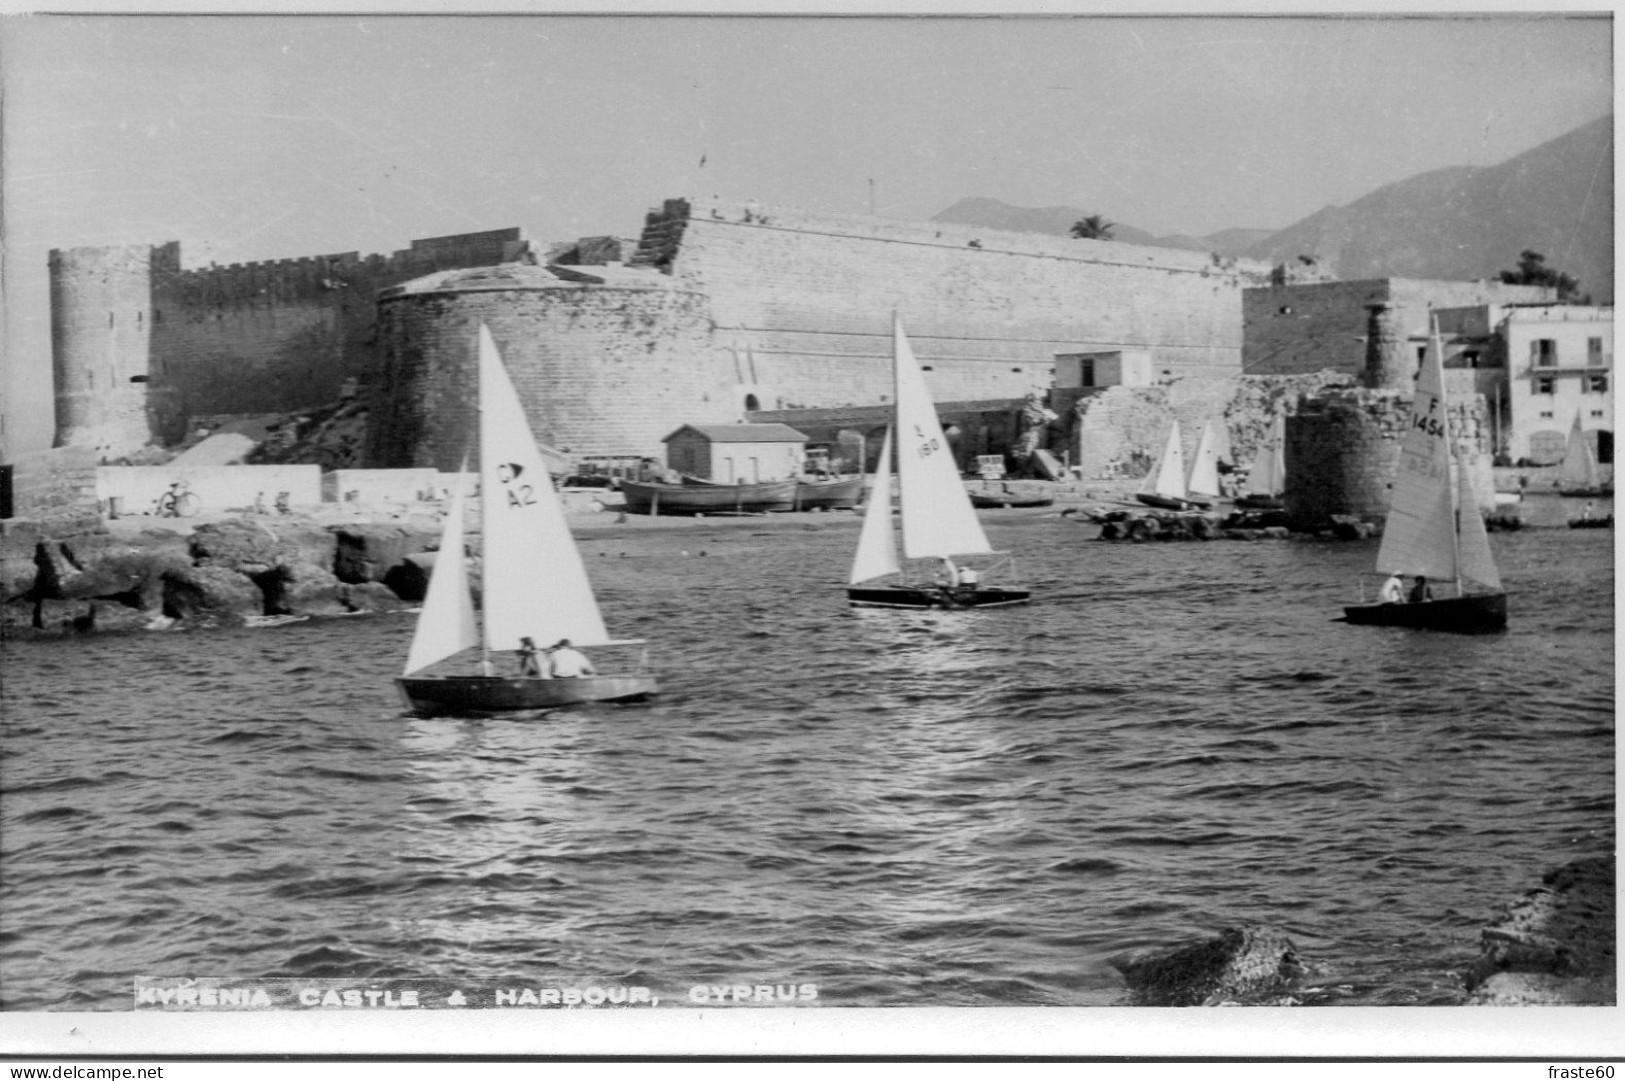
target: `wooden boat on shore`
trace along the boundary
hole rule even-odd
[[[559,678],[535,675],[496,676],[492,671],[491,653],[518,650],[531,638],[545,646],[566,641],[576,647],[642,645],[641,640],[610,639],[546,466],[487,327],[479,331],[479,378],[481,533],[484,570],[483,608],[476,619],[464,556],[466,502],[461,472],[443,528],[440,546],[402,676],[395,681],[408,710],[418,714],[480,714],[543,709],[590,702],[638,701],[655,692],[656,682],[641,666],[631,674],[592,674]],[[427,674],[426,669],[474,648],[480,648],[480,674]]]
[[[1414,601],[1381,601],[1344,607],[1345,619],[1351,624],[1390,626],[1471,634],[1497,632],[1507,625],[1507,604],[1489,546],[1488,534],[1463,462],[1454,454],[1443,378],[1441,342],[1436,323],[1418,378],[1393,484],[1391,504],[1376,561],[1376,571],[1383,576],[1423,577],[1440,590],[1453,581],[1455,595]]]
[[[799,510],[822,509],[854,509],[862,499],[864,488],[864,478],[861,473],[851,477],[841,477],[818,480],[797,480],[795,495],[795,508]]]
[[[1006,483],[998,485],[985,484],[979,487],[968,489],[968,496],[973,507],[980,509],[1042,507],[1053,505],[1054,500],[1053,496],[1038,492],[1011,491]]]
[[[621,488],[628,512],[654,515],[690,515],[792,511],[795,507],[797,482],[792,478],[778,481],[746,484],[692,483],[674,484],[622,481]]]
[[[995,569],[1003,559],[977,572],[954,562],[966,556],[1006,556],[992,549],[978,520],[933,406],[923,376],[899,320],[894,316],[894,394],[893,426],[887,430],[849,578],[848,599],[852,607],[904,609],[966,609],[1026,604],[1030,598],[1030,590],[981,585],[981,573]],[[941,581],[922,581],[905,570],[904,560],[939,560],[945,572]],[[897,470],[902,559],[892,521],[891,464],[894,431],[898,437]]]
[[[1600,517],[1583,516],[1579,518],[1567,520],[1570,529],[1592,529],[1613,528],[1613,514]]]

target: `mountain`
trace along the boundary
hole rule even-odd
[[[1547,266],[1578,279],[1581,293],[1600,303],[1613,302],[1613,117],[1607,116],[1495,166],[1445,168],[1385,186],[1347,206],[1324,209],[1240,252],[1247,257],[1279,262],[1309,253],[1344,280],[1391,276],[1444,279],[1496,278],[1501,270],[1516,268],[1522,250],[1543,253]]]
[[[1235,228],[1200,237],[1178,236],[1159,237],[1127,225],[1114,225],[1113,238],[1123,242],[1203,251],[1280,263],[1312,254],[1324,269],[1345,280],[1396,277],[1460,280],[1492,279],[1517,266],[1522,250],[1544,254],[1547,267],[1578,279],[1580,291],[1599,303],[1613,303],[1613,117],[1609,115],[1493,167],[1448,167],[1387,185],[1346,206],[1326,208],[1281,231]],[[966,198],[934,217],[937,221],[1066,236],[1074,222],[1100,211],[1065,207],[1024,209],[986,198]]]
[[[1069,236],[1072,224],[1096,212],[1070,207],[1020,208],[986,197],[964,198],[931,219],[935,221],[1011,231]],[[1236,255],[1242,248],[1273,235],[1273,230],[1231,229],[1202,238],[1179,235],[1160,237],[1128,225],[1112,223],[1112,239],[1126,243],[1215,252],[1222,255]]]

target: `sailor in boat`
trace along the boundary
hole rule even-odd
[[[573,647],[569,639],[562,639],[549,650],[551,673],[554,678],[577,678],[596,674],[595,669],[585,655]]]
[[[542,669],[539,658],[540,651],[532,638],[527,636],[521,638],[521,645],[517,652],[520,663],[519,675],[523,677],[540,678],[548,678],[548,673]]]
[[[1415,584],[1410,592],[1408,599],[1410,603],[1421,603],[1434,600],[1432,592],[1425,575],[1418,575]]]
[[[1383,583],[1379,590],[1377,599],[1379,603],[1401,603],[1404,599],[1403,581],[1400,575],[1396,572],[1391,574]]]

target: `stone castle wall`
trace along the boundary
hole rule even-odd
[[[892,312],[898,312],[936,400],[1015,397],[1050,385],[1056,353],[1146,349],[1161,376],[1239,372],[1241,350],[1241,290],[1268,277],[1267,265],[1219,260],[1207,254],[967,227],[673,199],[650,218],[633,264],[657,268],[712,300],[717,347],[731,359],[742,382],[760,386],[760,409],[782,409],[889,401]]]
[[[157,247],[91,248],[52,252],[50,271],[59,444],[90,446],[105,458],[128,453],[151,441],[171,443],[183,438],[189,416],[281,412],[330,404],[347,378],[371,376],[377,365],[372,336],[378,290],[443,268],[493,264],[524,254],[528,245],[517,228],[414,241],[411,247],[388,256],[349,253],[181,270],[178,242]]]
[[[477,330],[482,322],[489,326],[539,441],[573,455],[663,454],[661,439],[683,422],[729,422],[743,419],[731,394],[723,392],[732,376],[710,347],[708,306],[704,297],[677,289],[658,276],[645,288],[567,284],[541,268],[516,266],[431,279],[394,290],[379,303],[380,376],[372,404],[367,461],[375,467],[429,466],[454,471],[467,450],[474,461]]]

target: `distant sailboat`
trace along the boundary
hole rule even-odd
[[[1200,506],[1207,506],[1222,496],[1219,478],[1216,439],[1213,422],[1209,420],[1204,425],[1192,463],[1190,473],[1186,483],[1186,499]]]
[[[1612,486],[1602,483],[1598,464],[1582,425],[1581,416],[1577,411],[1567,442],[1564,458],[1559,468],[1558,494],[1562,496],[1592,498],[1612,496]]]
[[[1179,510],[1208,505],[1190,498],[1186,480],[1179,421],[1172,421],[1167,441],[1161,456],[1139,491],[1135,493],[1135,499],[1144,504],[1162,509]]]
[[[852,607],[919,608],[976,608],[1028,603],[1031,591],[987,586],[966,583],[956,557],[1000,554],[992,549],[973,508],[931,400],[923,376],[899,320],[894,315],[894,422],[887,432],[870,493],[849,581],[848,598]],[[897,443],[897,483],[903,560],[932,559],[944,562],[950,580],[939,584],[907,582],[892,521],[891,462],[894,435]],[[898,576],[897,584],[874,584],[887,576]]]
[[[460,478],[444,525],[440,547],[403,675],[395,681],[409,709],[422,713],[531,710],[585,702],[638,700],[656,691],[655,679],[643,674],[557,678],[488,675],[491,652],[519,650],[527,636],[544,649],[566,638],[575,647],[641,644],[641,640],[614,641],[609,637],[546,466],[487,327],[480,326],[478,382],[483,565],[482,618],[476,620],[464,558],[466,502]],[[424,675],[427,667],[479,646],[482,650],[482,675]]]
[[[1242,508],[1277,509],[1282,507],[1285,475],[1284,450],[1284,414],[1276,413],[1266,440],[1259,448],[1242,495],[1236,499],[1236,506]]]
[[[1392,499],[1375,566],[1379,575],[1425,576],[1432,588],[1443,591],[1452,582],[1455,595],[1413,602],[1377,602],[1345,607],[1345,617],[1350,623],[1472,633],[1501,630],[1507,623],[1506,596],[1493,560],[1482,515],[1474,499],[1466,464],[1455,457],[1444,390],[1441,344],[1435,324],[1431,343],[1424,357],[1392,487]]]

